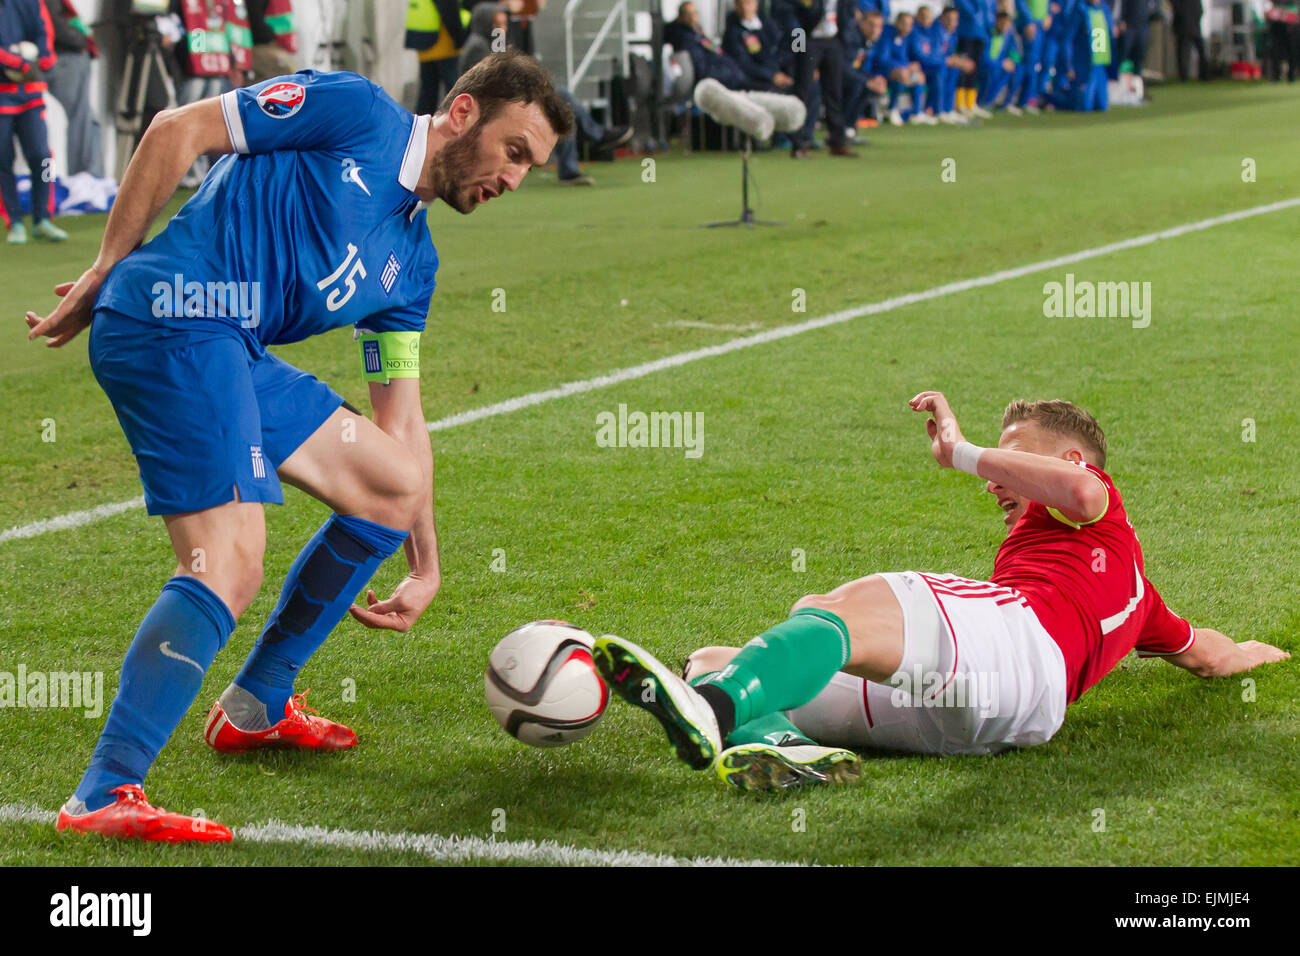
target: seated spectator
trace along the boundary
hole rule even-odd
[[[925,78],[924,114],[937,123],[938,73],[946,58],[945,48],[938,42],[939,38],[935,29],[937,25],[930,7],[922,4],[916,11],[915,21],[909,39],[909,54],[920,66]]]
[[[888,90],[888,68],[884,45],[880,42],[884,26],[882,14],[873,10],[859,17],[841,33],[846,62],[844,99],[846,123],[853,125],[869,110],[873,118],[878,119],[882,112],[881,105]]]
[[[1037,113],[1041,97],[1045,71],[1043,63],[1046,35],[1046,26],[1050,21],[1049,0],[1015,0],[1014,10],[1016,27],[1020,37],[1022,57],[1015,80],[1015,104],[1023,110],[1032,113]],[[1148,0],[1133,0],[1144,4]]]
[[[782,35],[775,22],[759,17],[757,0],[735,0],[735,10],[728,15],[722,46],[723,53],[737,63],[747,78],[747,89],[772,92],[788,92],[794,85],[793,76],[782,71],[779,57]]]
[[[959,79],[963,71],[973,69],[973,64],[965,57],[957,53],[958,10],[954,7],[945,7],[938,19],[933,19],[929,6],[918,7],[915,31],[924,30],[930,37],[930,58],[921,62],[926,78],[926,110],[940,122],[953,125],[965,125],[966,121],[956,110],[956,93]]]
[[[928,124],[938,122],[924,113],[925,75],[920,63],[911,57],[911,37],[915,20],[910,13],[900,13],[892,26],[886,27],[881,40],[889,67],[889,117],[892,125],[899,126],[909,121]],[[898,109],[899,96],[904,92],[908,92],[911,98],[911,106],[905,114]]]
[[[679,6],[677,18],[664,27],[664,40],[677,52],[687,51],[690,56],[696,83],[705,78],[715,79],[728,89],[737,90],[748,89],[749,80],[739,64],[730,57],[720,51],[715,43],[702,33],[699,27],[698,11],[694,2],[687,0]]]
[[[985,48],[989,42],[992,25],[992,3],[985,0],[954,0],[959,13],[957,28],[958,40],[957,52],[968,59],[974,66],[974,70],[963,70],[959,79],[956,100],[958,110],[962,115],[988,119],[992,115],[978,105],[978,94],[986,61]]]
[[[1012,81],[1016,77],[1022,57],[1019,37],[1015,29],[1013,19],[1009,13],[1003,11],[996,14],[989,42],[985,48],[984,78],[978,101],[979,105],[987,110],[992,108],[1001,96],[1006,95],[1006,107],[1008,111],[1018,115],[1021,111],[1014,103]]]
[[[557,141],[552,160],[556,163],[559,182],[565,185],[594,185],[594,180],[580,171],[578,160],[578,135],[590,143],[595,151],[610,153],[632,139],[633,131],[629,126],[607,127],[596,121],[586,109],[580,105],[568,90],[557,85],[556,89],[569,105],[575,117],[575,132]],[[493,39],[497,38],[508,47],[509,12],[505,4],[496,2],[484,2],[476,5],[471,13],[469,33],[461,52],[460,72],[464,73],[492,52]]]

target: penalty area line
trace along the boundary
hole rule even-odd
[[[773,861],[710,857],[680,857],[634,850],[611,851],[590,849],[551,841],[508,841],[469,836],[351,830],[289,824],[273,820],[256,826],[232,828],[235,843],[283,844],[373,852],[413,854],[441,863],[518,862],[540,865],[670,867],[723,866],[767,866],[799,867],[807,864]],[[0,804],[0,823],[53,824],[57,813],[22,804]]]
[[[976,289],[991,286],[1049,270],[1270,213],[1300,207],[1300,196],[1164,229],[1093,248],[902,295],[734,339],[715,345],[672,355],[588,379],[570,382],[427,422],[429,432],[442,431],[587,392],[603,389],[701,360],[800,335],[804,333]],[[143,497],[124,502],[104,505],[1,530],[0,543],[36,537],[46,533],[83,526],[123,512],[143,507]]]

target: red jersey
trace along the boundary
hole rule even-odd
[[[998,551],[991,581],[1019,590],[1065,657],[1069,702],[1075,701],[1135,647],[1141,656],[1163,656],[1185,652],[1194,642],[1193,626],[1167,608],[1158,593],[1145,577],[1142,549],[1122,504],[1121,496],[1108,475],[1094,466],[1080,463],[1105,484],[1109,500],[1103,516],[1081,527],[1038,502],[1031,502]]]

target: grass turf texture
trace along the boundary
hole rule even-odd
[[[482,670],[492,644],[519,622],[553,616],[645,643],[674,664],[699,644],[741,642],[783,618],[793,600],[873,570],[913,568],[987,577],[1004,527],[977,480],[935,468],[910,396],[930,386],[948,393],[970,440],[990,445],[1009,397],[1070,397],[1096,412],[1111,439],[1111,468],[1148,555],[1147,573],[1173,607],[1196,623],[1297,649],[1297,440],[1293,256],[1300,211],[1288,210],[688,365],[619,386],[434,434],[444,590],[410,635],[367,631],[348,618],[303,672],[311,703],[357,729],[362,745],[350,754],[217,756],[199,739],[206,707],[240,667],[300,546],[325,517],[324,507],[289,489],[286,507],[268,509],[267,585],[212,668],[200,696],[146,782],[158,804],[239,825],[274,819],[329,827],[490,836],[494,809],[506,810],[504,840],[549,839],[592,848],[833,863],[934,864],[1298,864],[1300,800],[1292,783],[1300,728],[1300,671],[1294,661],[1252,672],[1256,699],[1244,702],[1241,679],[1203,682],[1160,662],[1129,659],[1078,703],[1048,746],[994,758],[868,757],[858,786],[767,797],[739,794],[670,760],[659,728],[617,701],[587,741],[551,752],[524,747],[498,730],[482,700]],[[596,191],[558,190],[547,173],[467,219],[436,207],[429,216],[443,264],[423,347],[425,412],[430,419],[735,336],[673,322],[777,325],[1297,195],[1300,157],[1281,115],[1295,107],[1295,91],[1268,85],[1159,90],[1154,106],[1097,116],[1000,117],[979,130],[878,131],[858,162],[757,155],[761,217],[786,220],[786,228],[741,233],[693,228],[737,212],[737,156],[660,157],[652,184],[635,161],[597,167]],[[0,248],[0,303],[13,331],[0,360],[0,528],[139,495],[134,466],[108,403],[85,366],[85,335],[60,352],[22,343],[21,311],[48,309],[54,282],[74,277],[97,249],[103,218],[61,220],[73,237],[64,247]],[[137,510],[89,526],[0,544],[0,669],[103,671],[108,700],[130,637],[172,566],[161,523]],[[102,724],[72,711],[0,710],[0,801],[56,808],[74,788]],[[0,824],[0,863],[421,863],[418,856],[279,846],[172,848],[60,837],[49,826]],[[618,407],[704,412],[704,458],[688,461],[679,450],[597,448],[595,415]],[[1082,280],[1152,282],[1153,321],[1043,318],[1042,285],[1069,270]],[[364,403],[355,347],[345,330],[278,351]],[[405,568],[392,560],[374,582],[386,595]],[[807,289],[808,314],[791,314],[792,289]],[[957,183],[940,184],[940,162],[957,160]],[[1240,181],[1245,157],[1257,161],[1258,183]],[[44,418],[56,419],[57,442],[40,441]],[[494,288],[506,289],[507,312],[490,310]],[[1242,419],[1256,420],[1257,442],[1242,442]],[[806,550],[806,572],[791,571],[794,548]],[[489,570],[496,548],[505,549],[505,573]],[[343,681],[356,681],[356,703],[342,701]]]

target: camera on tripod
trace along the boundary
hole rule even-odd
[[[162,108],[174,108],[177,104],[175,85],[156,17],[168,15],[170,8],[169,0],[132,0],[128,15],[121,21],[126,33],[126,51],[124,68],[118,94],[115,121],[118,137],[118,175],[119,181],[143,130],[145,117]]]

